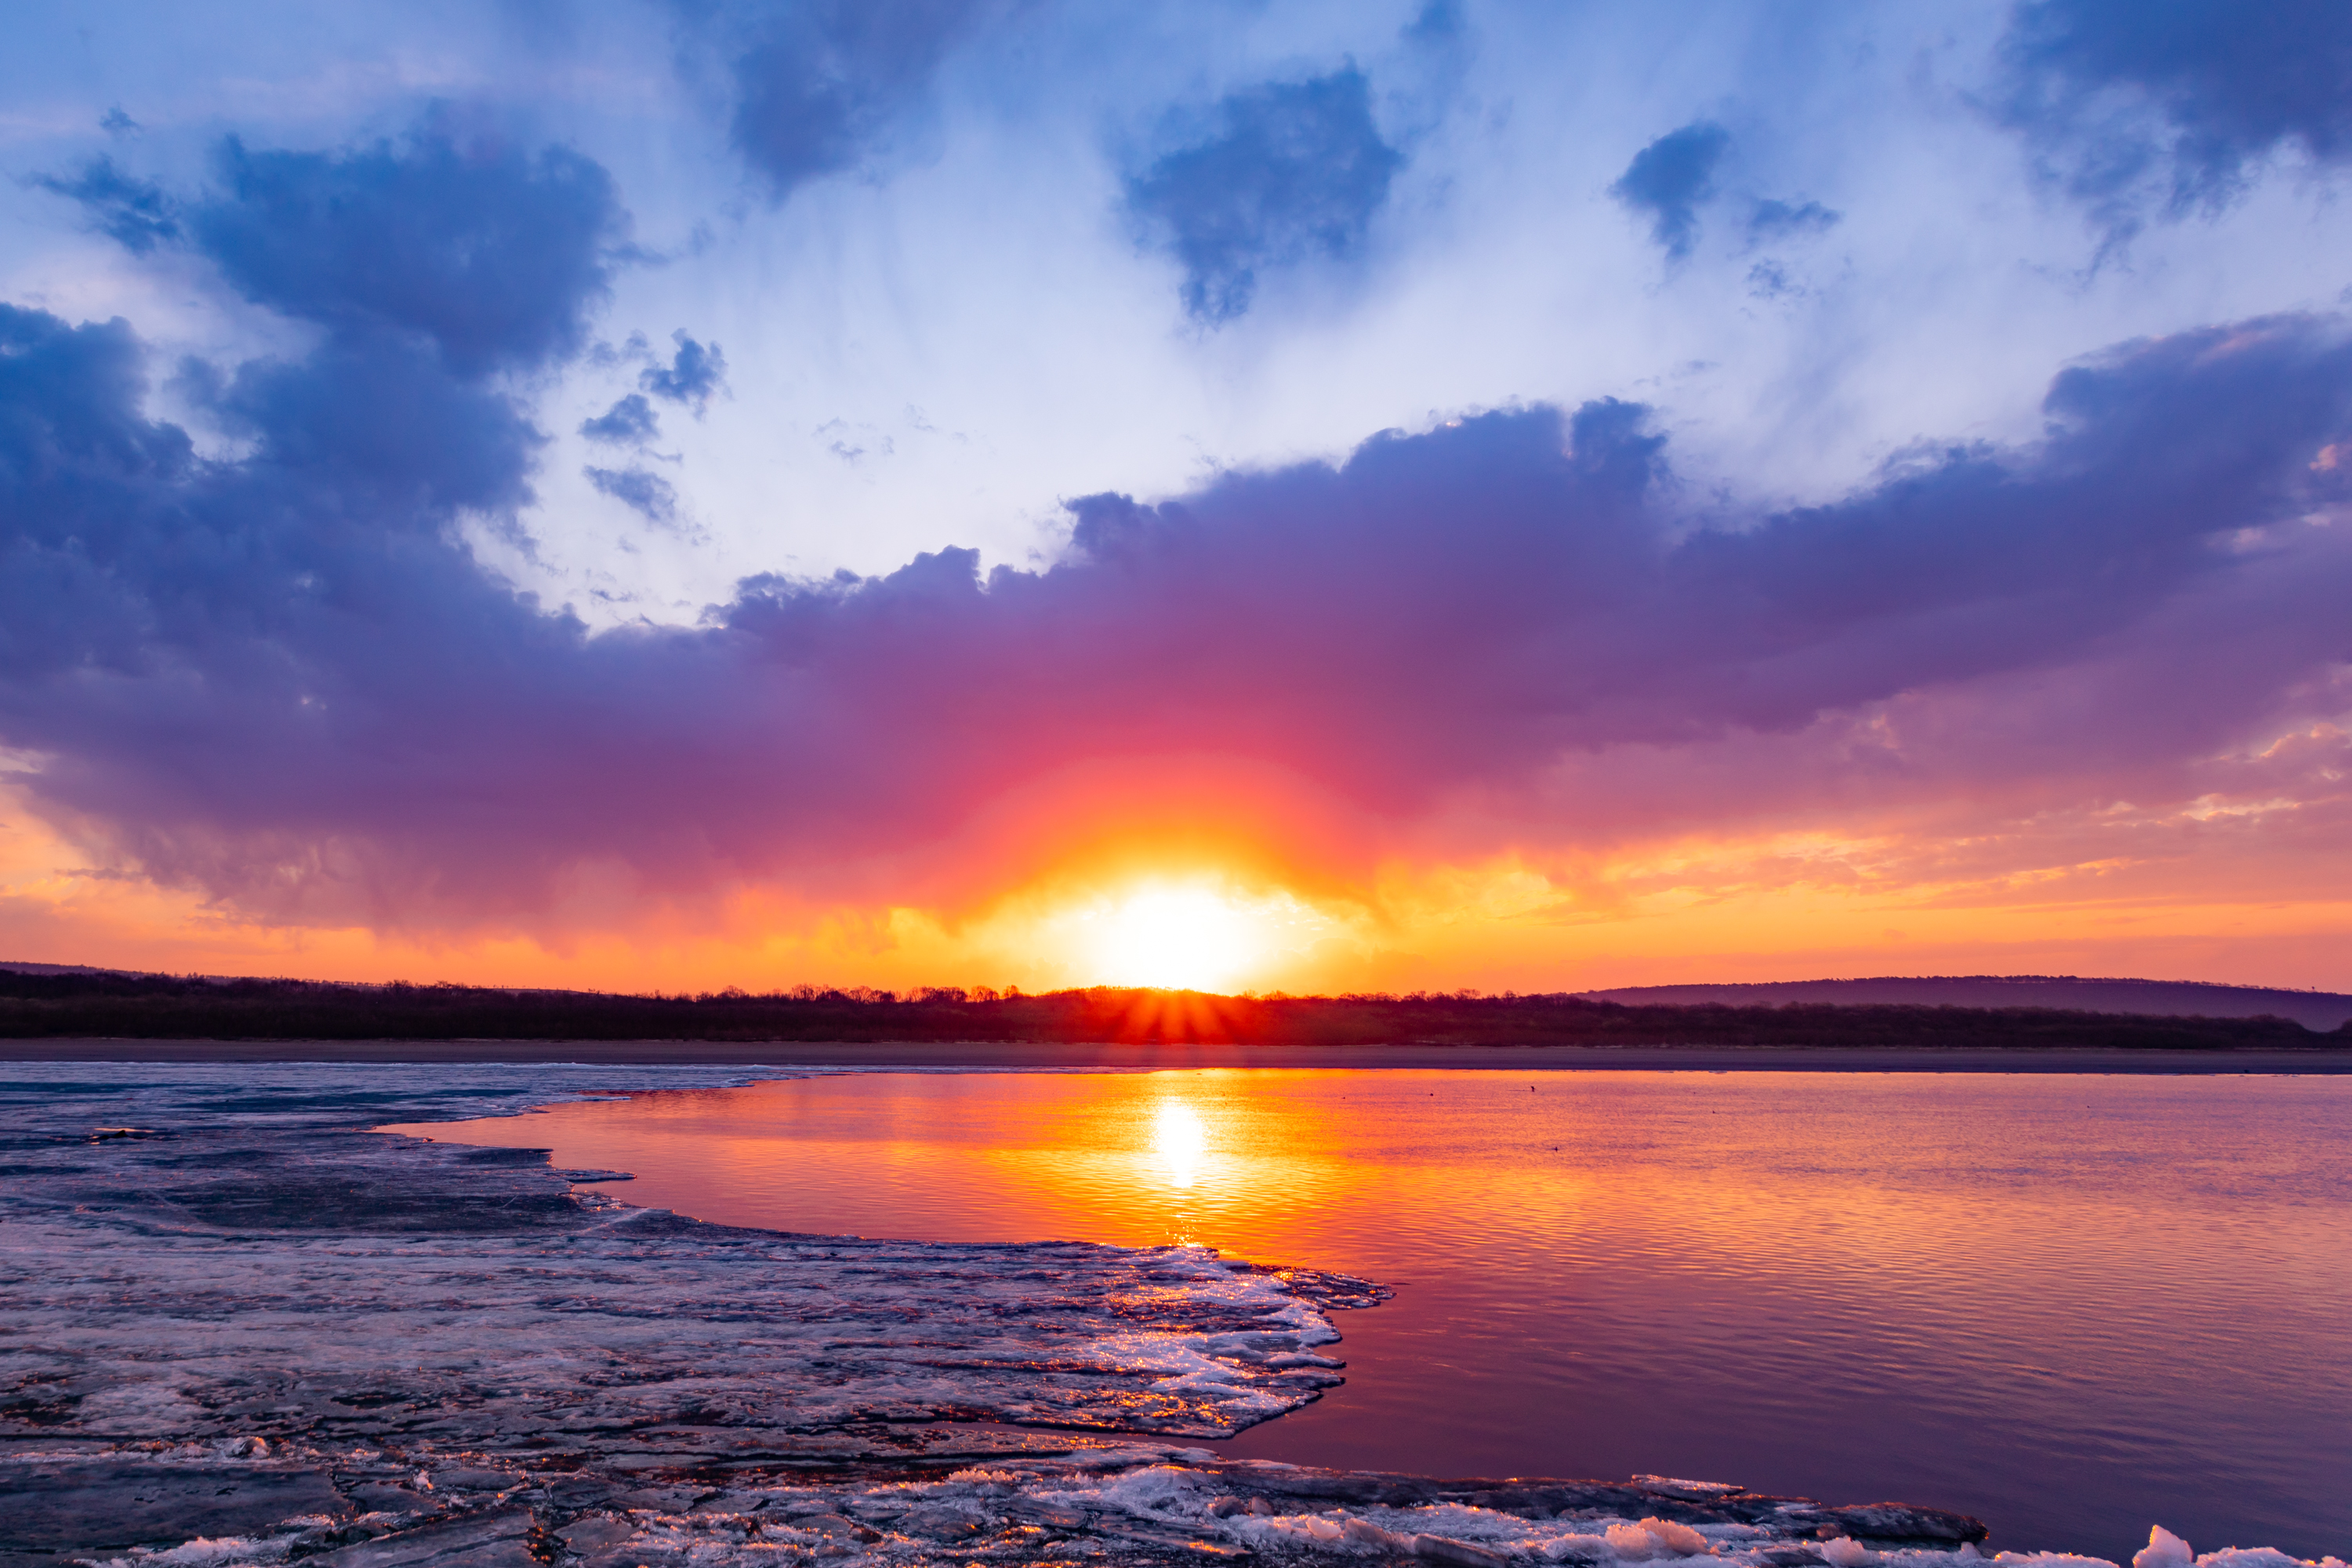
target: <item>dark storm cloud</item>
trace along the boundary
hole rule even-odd
[[[2251,5],[2229,0],[2037,0],[2017,6],[2002,45],[2002,113],[2032,139],[2049,171],[2112,226],[2128,230],[2147,198],[2176,214],[2224,203],[2243,188],[2254,165],[2275,150],[2292,146],[2319,163],[2340,165],[2352,159],[2352,9],[2331,0],[2272,0]]]
[[[775,4],[681,4],[677,7],[689,37],[719,47],[731,92],[730,137],[736,150],[780,199],[810,180],[856,168],[923,96],[940,61],[996,6],[988,0],[783,0]]]
[[[680,330],[672,335],[677,350],[669,365],[654,365],[640,374],[639,384],[644,393],[692,407],[698,414],[706,406],[710,396],[725,386],[726,360],[718,344],[703,345]]]
[[[71,178],[45,174],[33,177],[32,184],[80,204],[96,227],[137,254],[145,254],[180,236],[178,206],[157,186],[123,173],[109,156],[94,158]]]
[[[1249,310],[1260,270],[1319,256],[1343,259],[1357,253],[1405,157],[1382,140],[1371,116],[1368,82],[1353,67],[1308,81],[1264,85],[1229,95],[1215,106],[1207,135],[1168,152],[1127,182],[1127,202],[1150,236],[1184,267],[1181,298],[1188,314],[1206,323],[1228,321]]]
[[[1697,237],[1697,208],[1715,194],[1715,174],[1732,141],[1728,131],[1714,122],[1698,121],[1664,134],[1640,151],[1619,180],[1610,187],[1611,194],[1630,209],[1649,218],[1652,236],[1672,259],[1688,256]]]

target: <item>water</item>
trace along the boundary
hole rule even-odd
[[[553,1149],[556,1163],[635,1171],[615,1195],[722,1223],[898,1237],[1207,1243],[1234,1255],[1358,1272],[1398,1287],[1393,1303],[1339,1317],[1349,1383],[1316,1405],[1221,1445],[1233,1455],[1454,1475],[1690,1476],[1847,1502],[1897,1498],[1979,1514],[2000,1547],[2079,1550],[2122,1560],[2161,1521],[2199,1546],[2273,1544],[2307,1557],[2352,1546],[2352,1079],[1858,1074],[1207,1070],[1117,1074],[862,1075],[563,1106],[525,1118],[405,1129],[447,1139]]]

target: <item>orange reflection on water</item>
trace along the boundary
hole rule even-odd
[[[1161,1101],[1154,1115],[1151,1147],[1164,1179],[1172,1186],[1182,1189],[1192,1188],[1201,1176],[1202,1164],[1208,1154],[1208,1136],[1198,1110],[1181,1100],[1171,1099]]]
[[[558,1164],[637,1171],[614,1195],[723,1223],[828,1233],[975,1241],[1200,1242],[1253,1260],[1344,1270],[1400,1287],[1389,1306],[1339,1316],[1348,1383],[1319,1404],[1231,1441],[1227,1452],[1311,1463],[1455,1474],[1688,1475],[1843,1500],[1902,1496],[1987,1515],[2007,1541],[2124,1554],[2151,1520],[2220,1541],[2252,1530],[2316,1551],[2352,1530],[2352,1444],[2340,1413],[2352,1405],[2351,1079],[2105,1078],[1932,1074],[1202,1070],[1151,1073],[856,1074],[559,1107],[528,1117],[403,1130],[464,1142],[552,1148]]]

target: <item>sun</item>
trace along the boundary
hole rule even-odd
[[[1092,918],[1091,966],[1104,984],[1211,991],[1226,987],[1251,963],[1265,957],[1261,916],[1205,888],[1157,888],[1139,890]]]

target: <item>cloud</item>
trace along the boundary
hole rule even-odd
[[[274,918],[421,926],[550,919],[584,876],[642,898],[697,900],[751,881],[836,890],[1022,800],[1038,802],[1015,861],[1033,868],[1077,831],[1220,831],[1273,800],[1304,801],[1266,838],[1368,879],[1381,844],[1467,795],[1501,799],[1578,777],[1577,810],[1541,829],[1556,837],[1780,799],[1936,799],[2056,775],[2090,798],[2336,703],[2352,557],[2334,447],[2352,441],[2352,345],[2337,319],[2273,318],[2123,345],[2057,375],[2034,444],[1923,447],[1828,505],[1689,517],[1652,414],[1628,402],[1517,408],[1369,439],[1342,461],[1234,472],[1157,502],[1108,492],[1072,501],[1068,553],[1031,571],[944,548],[878,578],[751,577],[697,626],[590,631],[486,574],[459,540],[466,516],[518,521],[544,438],[489,371],[550,365],[580,343],[623,221],[602,171],[575,153],[467,151],[423,136],[348,153],[230,153],[228,187],[201,206],[192,239],[250,298],[329,329],[312,353],[188,382],[251,450],[211,460],[145,411],[145,353],[131,329],[9,308],[0,325],[0,743],[45,759],[18,787],[99,859]],[[1360,234],[1363,181],[1285,208],[1244,154],[1325,93],[1362,94],[1342,77],[1238,96],[1179,187],[1210,205],[1223,157],[1250,197],[1224,278],[1318,237],[1318,212]],[[1671,795],[1624,760],[1747,746],[1778,760]],[[654,476],[623,468],[590,480],[658,521],[676,501]],[[936,854],[894,897],[951,884],[959,867]],[[686,396],[707,365],[681,342],[666,374]],[[1935,747],[1863,741],[1892,714]]]
[[[690,406],[698,416],[713,394],[725,386],[726,360],[718,344],[703,345],[680,330],[672,335],[677,349],[670,364],[652,366],[640,374],[639,383],[643,391],[664,399]]]
[[[677,498],[675,489],[660,477],[639,468],[618,471],[592,466],[583,468],[583,474],[598,491],[619,500],[654,523],[666,525],[675,521]]]
[[[923,95],[941,59],[994,7],[984,0],[807,0],[795,5],[685,8],[693,31],[721,40],[733,98],[730,135],[735,150],[765,181],[778,200],[811,180],[853,169]]]
[[[508,395],[450,375],[440,356],[422,345],[395,339],[335,341],[299,362],[257,361],[241,366],[206,409],[215,422],[257,441],[258,456],[248,475],[310,490],[385,531],[427,530],[462,510],[512,512],[534,500],[528,480],[545,438]],[[285,504],[289,495],[253,496],[255,504]]]
[[[576,152],[551,147],[533,155],[497,143],[462,146],[427,127],[405,140],[345,153],[254,152],[232,137],[218,154],[220,188],[194,208],[190,224],[201,247],[247,299],[351,338],[386,333],[431,343],[452,371],[470,378],[503,369],[527,369],[570,358],[583,344],[587,313],[606,298],[614,250],[625,240],[628,224],[605,170]]]
[[[1620,179],[1610,187],[1611,194],[1630,209],[1651,217],[1652,237],[1672,260],[1688,257],[1697,238],[1697,207],[1714,195],[1716,172],[1730,144],[1731,133],[1719,124],[1700,121],[1664,134],[1639,151]]]
[[[1459,0],[1428,0],[1402,31],[1402,39],[1409,47],[1438,52],[1458,51],[1464,47],[1469,31]]]
[[[70,179],[47,174],[34,176],[32,184],[80,204],[98,228],[135,253],[143,255],[181,237],[178,206],[158,186],[126,174],[107,156],[93,159]]]
[[[1673,261],[1685,259],[1695,248],[1700,233],[1700,210],[1717,196],[1717,175],[1734,140],[1727,129],[1710,121],[1697,121],[1661,136],[1640,151],[1609,193],[1629,210],[1650,218],[1652,237]],[[1843,220],[1843,215],[1815,201],[1791,202],[1776,198],[1754,199],[1741,226],[1748,248],[1825,233]],[[1751,286],[1765,278],[1764,293],[1787,291],[1781,268],[1767,265],[1750,272]]]
[[[1372,118],[1367,78],[1352,67],[1308,80],[1260,86],[1228,95],[1215,105],[1208,135],[1164,153],[1127,181],[1126,203],[1153,243],[1168,250],[1184,268],[1181,296],[1187,314],[1211,325],[1233,320],[1249,310],[1260,270],[1318,257],[1345,258],[1359,253],[1405,156],[1382,140]]]
[[[1841,222],[1843,215],[1813,201],[1792,204],[1776,199],[1758,200],[1746,225],[1750,246],[1821,234]]]
[[[593,442],[613,445],[643,446],[658,435],[658,416],[642,394],[629,394],[615,401],[606,413],[585,421],[579,426],[579,434]]]
[[[2218,0],[2172,0],[2154,5],[2125,0],[2033,0],[2017,6],[2000,47],[2000,114],[2031,139],[2047,171],[2117,235],[2127,235],[2150,202],[2173,216],[2223,205],[2244,188],[2256,163],[2291,145],[2318,164],[2340,166],[2352,159],[2352,11],[2325,0],[2290,0],[2252,6]]]
[[[1801,285],[1792,280],[1786,268],[1775,261],[1767,259],[1752,264],[1745,279],[1750,295],[1759,299],[1780,300],[1800,297],[1804,291]]]
[[[1067,552],[1029,571],[945,548],[879,577],[751,577],[695,626],[591,631],[488,574],[461,541],[467,518],[519,529],[545,438],[495,370],[550,368],[582,343],[625,222],[602,170],[573,153],[467,149],[423,134],[349,153],[227,154],[228,184],[196,205],[187,241],[251,299],[327,329],[303,355],[180,373],[183,394],[246,445],[212,459],[146,410],[147,353],[131,327],[0,307],[0,744],[42,760],[15,785],[104,868],[155,878],[262,918],[419,928],[552,920],[586,877],[628,899],[694,900],[761,881],[827,896],[891,864],[896,898],[967,896],[1045,864],[1076,837],[1270,845],[1360,886],[1384,851],[1468,798],[1537,803],[1476,849],[1724,820],[1769,801],[1936,806],[2059,790],[2065,802],[2155,798],[2227,750],[2342,712],[2347,679],[2352,450],[2352,331],[2337,318],[2275,317],[2121,345],[2057,374],[2032,444],[1923,446],[1826,505],[1687,514],[1654,413],[1626,401],[1509,409],[1367,440],[1342,461],[1231,472],[1159,501],[1105,492],[1071,501]],[[693,407],[722,383],[718,353],[682,333],[656,382],[602,417],[664,395]],[[590,468],[591,484],[661,524],[677,499],[656,475]],[[1018,817],[989,876],[930,847]],[[257,236],[282,218],[283,251],[260,255]]]

